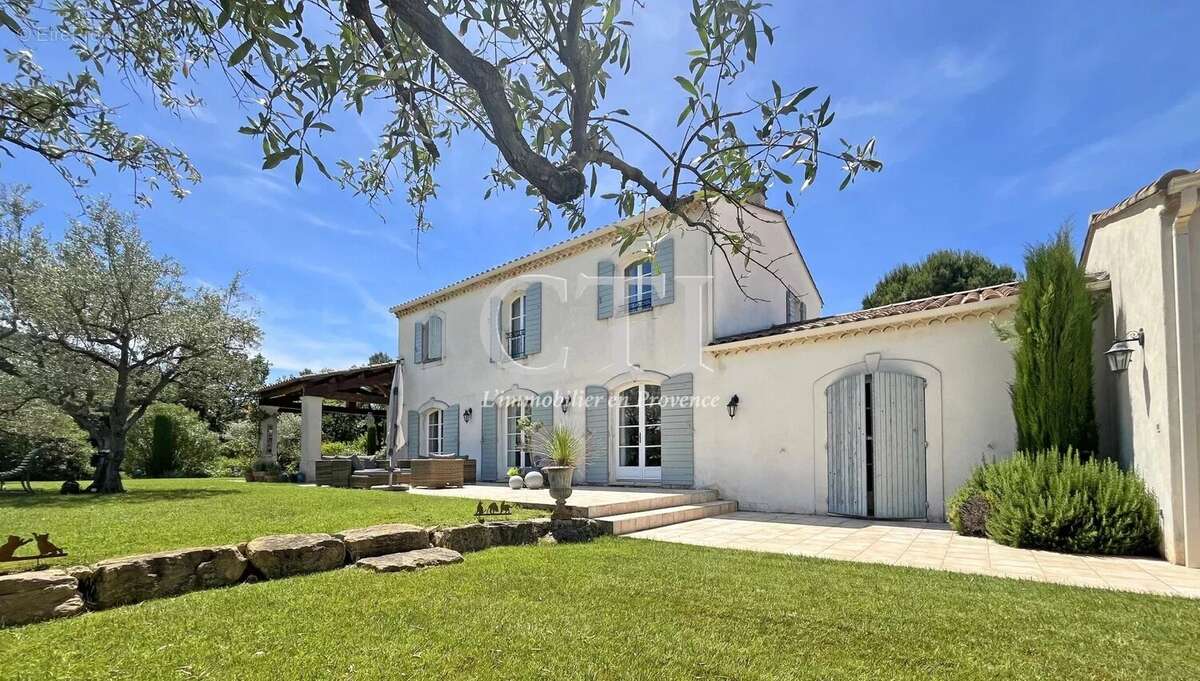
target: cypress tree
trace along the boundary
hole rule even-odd
[[[1064,226],[1050,243],[1029,247],[1025,259],[1025,272],[1014,323],[1018,346],[1014,353],[1015,379],[1011,387],[1012,406],[1017,429],[1017,447],[1025,452],[1074,449],[1086,455],[1095,452],[1097,438],[1093,403],[1092,338],[1095,309],[1086,285],[1085,274],[1070,243],[1068,226]]]
[[[367,456],[373,456],[378,452],[380,447],[378,439],[378,432],[376,420],[372,417],[368,417],[365,448]]]
[[[150,457],[147,463],[147,474],[151,477],[161,477],[175,470],[175,448],[174,425],[172,419],[167,414],[157,414],[153,417],[152,428],[152,440]]]

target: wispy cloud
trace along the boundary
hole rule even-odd
[[[316,227],[337,233],[386,243],[408,252],[415,252],[415,248],[410,241],[405,239],[396,233],[397,226],[380,223],[376,229],[366,229],[341,222],[332,221],[312,213],[302,211],[297,214],[303,220]]]
[[[907,122],[948,107],[955,101],[983,90],[999,79],[1007,71],[1007,65],[1000,59],[998,47],[994,45],[973,52],[957,46],[944,48],[936,52],[900,65],[895,74],[879,80],[886,85],[875,97],[844,99],[837,108],[839,117],[845,119],[878,117]]]
[[[1171,151],[1200,141],[1200,90],[1196,90],[1168,108],[1129,125],[1122,125],[1121,130],[1075,149],[1064,155],[1049,167],[1040,183],[1045,196],[1058,197],[1125,179],[1128,164],[1162,165],[1160,159]]]
[[[264,342],[261,351],[270,363],[273,373],[277,376],[298,372],[304,369],[334,369],[365,364],[370,354],[381,349],[391,352],[391,347],[379,348],[354,335],[337,336],[324,332],[318,335],[286,326],[264,325]]]

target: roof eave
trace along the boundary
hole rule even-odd
[[[893,315],[801,330],[734,341],[706,346],[703,350],[714,355],[726,354],[768,345],[774,345],[829,336],[836,336],[883,327],[900,325],[932,319],[950,317],[1015,307],[1020,296],[1012,295],[1003,297]]]

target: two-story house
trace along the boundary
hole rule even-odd
[[[980,462],[1012,453],[1014,429],[1006,390],[1013,371],[1009,351],[997,338],[990,323],[1011,313],[1017,287],[1002,286],[823,318],[821,297],[783,214],[753,205],[744,217],[774,271],[735,260],[733,268],[705,235],[674,224],[649,257],[642,253],[620,253],[615,243],[620,223],[597,229],[396,306],[405,388],[407,456],[452,452],[477,459],[479,480],[501,480],[509,468],[533,465],[518,423],[525,418],[545,424],[566,423],[585,436],[586,454],[575,480],[591,485],[650,485],[715,488],[747,509],[905,518],[944,519],[944,501]],[[737,207],[717,202],[712,208],[729,225],[735,224]],[[661,210],[640,217],[660,224],[675,219]]]
[[[508,468],[534,465],[518,424],[524,417],[544,424],[567,423],[587,432],[585,460],[576,472],[578,480],[593,484],[639,483],[690,487],[695,483],[694,407],[677,397],[694,395],[697,372],[704,370],[704,349],[714,338],[806,319],[821,313],[821,297],[783,217],[766,207],[748,206],[743,217],[774,260],[773,271],[751,267],[733,272],[705,234],[676,228],[654,245],[652,256],[635,248],[622,255],[615,244],[620,223],[599,228],[394,307],[405,374],[405,407],[409,456],[451,451],[478,459],[481,480],[503,478]],[[672,216],[661,210],[629,220],[651,220],[654,233]],[[736,207],[718,203],[713,210],[732,223]]]

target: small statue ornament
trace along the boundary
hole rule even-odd
[[[481,500],[479,501],[474,515],[479,522],[483,523],[487,517],[502,516],[507,516],[512,514],[512,508],[507,501],[503,501],[498,504],[496,502],[492,502],[485,508]]]
[[[65,551],[49,540],[49,533],[33,533],[33,539],[25,539],[16,535],[8,535],[6,543],[0,545],[0,562],[10,562],[34,560],[40,564],[41,559],[61,557],[68,555]],[[38,555],[21,556],[15,555],[16,550],[32,542],[36,542]]]

